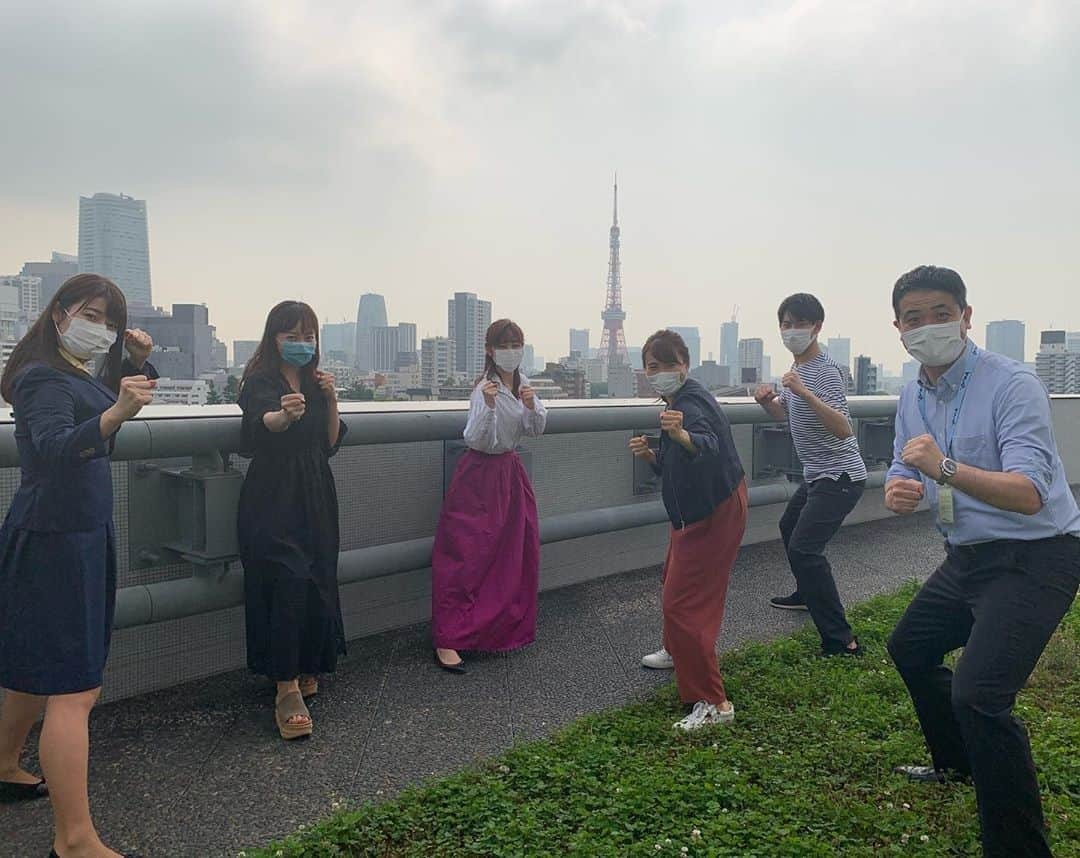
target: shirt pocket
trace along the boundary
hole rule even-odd
[[[997,470],[999,463],[994,439],[987,435],[957,436],[953,442],[953,456],[958,462],[983,469]]]

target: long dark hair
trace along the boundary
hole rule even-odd
[[[124,335],[127,325],[127,310],[125,297],[116,284],[103,276],[84,272],[66,280],[41,313],[38,319],[15,347],[0,379],[0,393],[7,402],[13,402],[15,379],[29,363],[43,363],[62,371],[77,374],[81,372],[60,354],[60,343],[55,316],[61,313],[76,314],[87,302],[103,296],[106,304],[105,317],[117,327],[117,340],[109,350],[100,368],[98,378],[115,392],[119,389],[124,346]]]
[[[306,384],[310,387],[316,384],[316,371],[320,358],[319,325],[317,316],[311,307],[306,303],[288,300],[277,304],[268,315],[261,341],[245,367],[241,382],[241,388],[249,377],[257,373],[280,375],[283,361],[276,340],[278,333],[292,331],[299,323],[304,333],[313,332],[316,339],[316,350],[312,361],[299,369],[302,387]]]
[[[509,319],[501,319],[492,323],[487,330],[485,340],[485,366],[483,374],[476,380],[477,384],[484,380],[499,380],[498,368],[494,360],[493,354],[487,352],[487,348],[493,350],[507,342],[520,342],[523,346],[525,341],[523,332],[519,325]],[[521,382],[520,368],[514,371],[512,391],[515,397],[519,397]]]

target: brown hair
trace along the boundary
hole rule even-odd
[[[642,359],[643,369],[646,365],[650,354],[657,360],[665,364],[674,364],[681,363],[689,365],[690,359],[688,348],[680,334],[667,328],[656,332],[647,339],[642,349]]]
[[[105,299],[105,318],[117,326],[117,340],[110,348],[99,372],[99,379],[114,391],[119,389],[127,316],[126,300],[122,292],[111,280],[93,273],[82,273],[66,280],[41,313],[37,320],[15,347],[0,379],[0,393],[7,402],[13,402],[15,379],[28,364],[39,362],[60,370],[76,374],[81,372],[60,354],[60,340],[54,316],[60,313],[75,314],[91,300],[101,297]]]
[[[477,379],[477,383],[485,379],[495,380],[499,377],[493,354],[487,353],[487,349],[495,349],[508,342],[519,342],[524,344],[524,334],[519,325],[509,319],[501,319],[492,323],[487,330],[485,340],[485,367],[482,376]],[[520,368],[514,372],[512,390],[515,397],[519,396],[521,377]]]
[[[313,332],[316,338],[316,348],[314,357],[307,365],[299,368],[302,388],[305,381],[312,385],[316,382],[315,374],[320,358],[319,326],[318,319],[312,308],[306,303],[291,300],[281,302],[272,308],[267,318],[261,340],[253,355],[246,364],[241,381],[241,387],[250,376],[260,372],[272,375],[280,374],[283,361],[276,340],[277,334],[292,331],[299,323],[304,333]]]

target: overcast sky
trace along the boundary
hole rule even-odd
[[[925,262],[957,267],[969,285],[979,341],[989,319],[1026,320],[1030,356],[1043,326],[1080,327],[1080,5],[1072,0],[774,0],[663,2],[648,0],[384,0],[204,2],[6,0],[0,37],[0,96],[6,127],[0,138],[0,273],[16,273],[24,261],[76,249],[78,196],[117,191],[148,200],[154,303],[206,302],[221,339],[257,338],[268,308],[283,297],[308,300],[325,320],[355,319],[357,297],[366,290],[385,294],[391,322],[415,321],[422,335],[446,333],[446,298],[455,290],[475,291],[521,323],[538,352],[551,360],[567,352],[567,328],[589,327],[598,343],[605,283],[612,172],[619,171],[626,328],[631,346],[661,325],[700,325],[704,352],[718,352],[718,329],[738,303],[743,336],[764,336],[775,367],[781,352],[774,306],[789,291],[813,291],[827,305],[826,335],[851,335],[854,348],[897,369],[903,356],[890,325],[889,289],[899,273]]]

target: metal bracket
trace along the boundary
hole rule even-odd
[[[218,567],[238,557],[236,518],[243,475],[230,467],[228,457],[216,451],[195,456],[186,467],[164,463],[133,462],[129,469],[129,566],[134,569],[150,568],[179,560],[203,567]]]
[[[633,456],[633,496],[652,495],[660,492],[662,488],[662,477],[654,472],[650,465],[645,461]],[[646,437],[651,439],[655,438],[659,442],[660,434],[654,430],[638,430],[633,433],[633,437]]]
[[[864,460],[869,465],[891,464],[893,457],[893,448],[895,433],[895,422],[893,418],[860,419],[857,433],[858,441]]]
[[[794,481],[802,479],[803,467],[794,448],[789,427],[785,422],[780,424],[759,424],[754,426],[753,439],[753,453],[752,470],[754,479],[768,478],[782,475]]]

